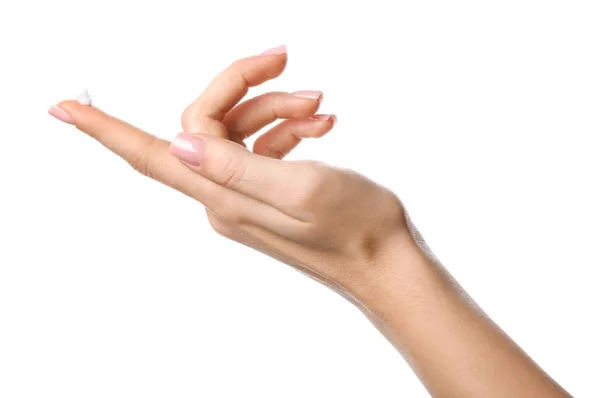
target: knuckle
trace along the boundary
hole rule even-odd
[[[232,73],[227,73],[227,77],[228,75],[232,81],[241,83],[247,87],[250,87],[251,85],[246,75],[246,65],[248,65],[248,59],[244,58],[243,59],[239,59],[233,62],[228,69]]]
[[[234,207],[225,204],[220,206],[215,212],[224,220],[229,224],[233,226],[239,226],[245,223],[245,219],[243,215],[238,212]]]
[[[244,68],[243,67],[243,66],[246,61],[246,58],[239,58],[232,62],[228,68],[230,71],[233,70],[238,71]]]
[[[312,166],[310,169],[310,190],[314,192],[321,192],[329,186],[333,181],[334,174],[332,168],[327,165],[323,163],[317,162],[313,162]]]
[[[189,105],[189,106],[185,108],[181,115],[181,123],[184,127],[192,122],[194,118],[196,113],[196,108],[191,105]]]
[[[126,161],[133,169],[143,175],[148,175],[149,167],[147,156],[144,152],[138,152],[127,157]]]
[[[201,99],[199,99],[192,104],[191,104],[182,112],[181,117],[181,124],[184,130],[188,131],[195,130],[195,132],[200,131],[209,127],[209,123],[210,115],[207,115],[205,109],[205,105]]]
[[[159,139],[155,137],[152,137],[150,142],[143,147],[136,151],[126,156],[126,160],[132,168],[141,174],[148,177],[153,178],[155,177],[154,167],[155,167],[153,160],[156,146],[159,142]]]
[[[385,209],[385,217],[382,217],[393,225],[406,225],[406,211],[404,206],[400,198],[392,191],[388,189],[384,189],[383,192],[382,208]]]
[[[284,110],[285,106],[289,101],[288,94],[283,92],[271,92],[261,95],[262,99],[270,108],[273,115],[277,117],[281,116],[282,110]]]
[[[239,206],[240,205],[235,203],[237,198],[235,195],[228,195],[224,198],[221,198],[216,205],[212,206],[210,210],[216,217],[227,224],[231,228],[240,226],[246,223],[246,218],[244,214],[238,210]]]
[[[271,111],[273,117],[277,119],[285,119],[287,115],[295,110],[290,111],[288,109],[289,107],[288,102],[284,96],[280,95],[276,95],[272,97]]]
[[[276,159],[282,159],[287,155],[286,153],[271,146],[269,146],[269,148],[267,150],[267,156]]]
[[[219,184],[228,187],[233,187],[238,188],[242,186],[245,179],[246,171],[244,164],[236,160],[236,158],[232,156],[228,156],[224,161],[222,166],[220,167],[221,171],[219,172],[220,176]]]
[[[331,187],[332,180],[331,175],[331,168],[321,163],[320,162],[304,162],[303,176],[299,185],[298,189],[294,190],[290,201],[293,207],[303,209],[312,207],[319,204],[325,197],[324,193]]]
[[[209,211],[207,211],[207,216],[209,223],[215,232],[222,236],[228,237],[232,235],[232,228],[225,221],[221,219],[217,216]]]

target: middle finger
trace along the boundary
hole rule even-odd
[[[233,141],[240,142],[247,138],[269,124],[278,119],[302,119],[310,117],[316,113],[323,99],[323,95],[321,91],[299,91],[294,93],[276,92],[271,92],[253,98],[241,103],[228,112],[223,121],[224,124],[229,134],[229,139]]]

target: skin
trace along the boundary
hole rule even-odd
[[[210,224],[218,233],[269,255],[297,269],[334,290],[356,305],[406,359],[433,397],[571,397],[526,355],[471,299],[435,258],[408,217],[400,200],[389,190],[354,172],[311,161],[285,161],[281,159],[303,139],[320,137],[332,129],[336,118],[324,116],[311,119],[320,106],[320,99],[299,97],[285,92],[272,92],[241,102],[249,88],[279,76],[286,66],[287,53],[254,56],[236,61],[212,81],[200,97],[184,110],[181,121],[184,133],[200,141],[204,149],[200,166],[181,160],[170,152],[170,144],[107,114],[92,106],[84,106],[74,101],[64,101],[57,105],[71,117],[74,125],[126,160],[134,169],[195,199],[205,206]],[[246,149],[242,141],[278,119],[285,119],[256,140],[253,151]]]

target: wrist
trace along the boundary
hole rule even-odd
[[[391,237],[377,257],[373,259],[360,283],[354,286],[352,293],[363,308],[372,313],[385,316],[391,306],[395,308],[400,302],[406,304],[410,297],[416,293],[416,287],[423,288],[432,283],[439,271],[437,261],[427,247],[409,231]]]

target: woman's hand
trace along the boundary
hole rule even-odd
[[[284,49],[277,48],[260,55],[237,61],[216,78],[199,98],[186,109],[182,117],[183,131],[170,144],[92,107],[67,100],[50,109],[50,113],[82,130],[128,161],[135,169],[188,195],[205,205],[211,225],[220,233],[293,266],[336,290],[356,304],[404,356],[434,397],[569,397],[567,393],[548,376],[480,310],[426,249],[417,232],[410,226],[401,204],[394,194],[355,173],[308,161],[282,161],[282,157],[296,146],[301,138],[322,136],[332,128],[335,118],[331,115],[313,116],[322,100],[319,92],[269,93],[237,105],[249,89],[282,73],[287,59]],[[253,153],[243,146],[243,140],[279,118],[286,119],[256,140]]]
[[[283,48],[277,48],[260,55],[238,60],[221,73],[182,114],[183,131],[170,144],[92,107],[82,105],[74,101],[64,101],[50,111],[85,132],[122,157],[139,172],[179,190],[205,205],[210,223],[220,234],[261,251],[294,267],[335,289],[354,302],[364,301],[367,289],[378,269],[385,266],[388,252],[408,233],[402,206],[396,196],[388,190],[353,172],[310,161],[281,161],[303,138],[322,136],[334,127],[335,115],[315,115],[323,98],[319,91],[271,92],[239,103],[250,88],[278,76],[283,72],[288,57]],[[244,147],[243,140],[277,119],[286,119],[258,138],[252,152]]]

